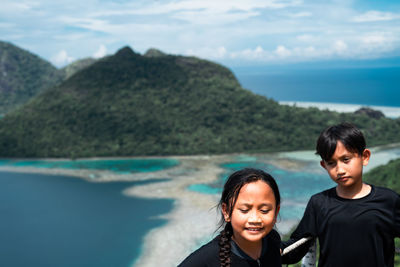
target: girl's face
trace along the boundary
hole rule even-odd
[[[240,247],[252,246],[256,243],[260,243],[262,238],[266,236],[271,230],[275,224],[277,215],[279,211],[279,205],[277,208],[274,194],[270,186],[265,181],[260,180],[243,185],[240,191],[236,202],[232,210],[232,214],[229,218],[229,211],[225,205],[222,205],[222,210],[224,217],[227,222],[230,221],[233,229],[233,238]]]

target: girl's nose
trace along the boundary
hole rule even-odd
[[[261,218],[257,212],[253,212],[250,214],[249,221],[250,222],[256,223],[261,222]]]

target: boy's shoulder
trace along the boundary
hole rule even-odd
[[[375,192],[376,197],[377,196],[382,196],[395,199],[399,199],[400,197],[398,193],[391,189],[390,188],[378,186],[371,185]]]
[[[392,189],[384,187],[372,185],[373,184],[369,184],[371,187],[371,194],[369,197],[374,199],[375,198],[383,198],[388,199],[399,200],[400,202],[400,195]],[[323,200],[325,200],[333,198],[338,198],[336,192],[336,186],[331,188],[315,194],[310,198],[310,202],[315,202],[319,203]]]
[[[337,188],[334,187],[330,188],[315,194],[311,196],[310,202],[311,201],[317,201],[323,199],[334,197],[336,196],[336,189]]]
[[[397,194],[398,196],[398,193],[394,191],[394,190],[387,187],[372,185],[374,184],[368,184],[371,186],[375,188],[375,190],[385,193],[393,194]]]

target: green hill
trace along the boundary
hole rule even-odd
[[[65,80],[67,79],[77,72],[91,65],[95,62],[96,62],[96,59],[90,58],[85,58],[83,59],[77,60],[69,64],[61,69],[60,70],[63,76],[63,80]]]
[[[376,167],[363,175],[363,179],[367,182],[375,185],[389,188],[400,194],[400,158],[395,160],[391,160],[388,164]],[[395,266],[400,266],[400,257],[399,253],[396,253],[395,258]],[[400,238],[395,239],[396,248],[400,248]]]
[[[276,151],[306,149],[313,149],[315,141],[321,130],[330,124],[342,121],[350,121],[361,127],[367,137],[369,145],[399,142],[400,121],[382,117],[374,119],[365,113],[357,114],[343,114],[332,112],[283,106],[272,100],[243,89],[230,70],[218,64],[192,57],[166,55],[158,51],[150,51],[145,57],[125,47],[112,56],[106,57],[83,69],[59,85],[44,92],[19,109],[6,115],[0,122],[0,157],[79,157],[102,156],[157,155]]]
[[[395,191],[400,194],[400,158],[395,160],[391,160],[388,164],[376,167],[365,174],[363,176],[366,181],[372,184],[389,188]]]
[[[0,114],[6,113],[24,104],[30,99],[46,89],[52,87],[71,76],[75,73],[93,64],[96,60],[91,58],[82,59],[75,61],[61,69],[58,69],[48,62],[29,52],[10,43],[0,41]]]
[[[61,76],[58,70],[48,62],[29,52],[13,45],[9,43],[0,41],[0,114],[5,113],[27,102],[31,97],[36,95],[45,89],[53,86],[57,83],[61,81]]]

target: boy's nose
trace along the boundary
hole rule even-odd
[[[345,174],[345,170],[341,164],[339,162],[336,167],[337,176],[341,176]]]

